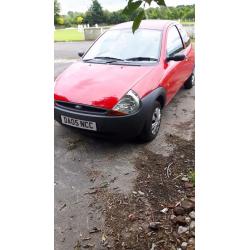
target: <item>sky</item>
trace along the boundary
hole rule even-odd
[[[90,7],[92,0],[57,0],[60,2],[61,8],[61,14],[65,14],[69,11],[75,11],[84,12]],[[102,5],[103,9],[108,9],[106,10],[112,11],[122,9],[126,6],[127,0],[98,0],[101,5]],[[173,6],[180,5],[185,4],[183,5],[194,4],[196,0],[165,0],[166,4],[169,6]],[[152,7],[156,7],[154,6],[152,5]]]

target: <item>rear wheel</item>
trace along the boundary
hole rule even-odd
[[[195,73],[193,70],[193,73],[191,75],[184,84],[184,88],[186,89],[190,89],[194,86],[195,80]]]
[[[158,134],[161,122],[161,106],[159,102],[157,101],[155,101],[152,111],[151,115],[151,119],[149,119],[146,123],[144,128],[140,136],[139,137],[140,141],[147,142],[152,141],[157,135]]]

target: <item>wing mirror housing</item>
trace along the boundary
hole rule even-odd
[[[183,54],[174,54],[176,55],[169,56],[166,58],[166,62],[171,61],[182,61],[186,59],[186,56]]]
[[[86,53],[84,52],[78,52],[78,56],[80,57],[84,57],[82,56]]]

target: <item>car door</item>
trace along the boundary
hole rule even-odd
[[[175,61],[171,60],[167,62],[166,61],[165,70],[165,74],[163,82],[164,87],[167,89],[167,102],[169,102],[174,96],[180,88],[186,79],[187,75],[187,71],[185,70],[186,64],[186,60],[180,61]],[[170,56],[172,56],[178,53],[184,53],[186,56],[185,46],[183,42],[179,32],[176,26],[174,25],[169,27],[167,31],[166,44],[166,58]]]

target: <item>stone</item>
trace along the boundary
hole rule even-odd
[[[189,228],[190,226],[190,230],[194,230],[195,228],[195,221],[191,221]]]
[[[181,246],[181,250],[182,248],[183,250],[187,248],[188,244],[187,242],[182,242]]]
[[[185,212],[184,208],[177,206],[179,207],[175,207],[174,210],[174,214],[178,216],[178,215],[182,215],[186,213]]]
[[[173,213],[170,217],[171,220],[174,220],[176,217]]]
[[[159,222],[150,222],[149,227],[150,229],[157,230],[159,229],[161,223]]]
[[[131,221],[135,221],[136,220],[136,216],[133,214],[129,214],[128,219]]]
[[[191,211],[189,214],[190,218],[195,219],[195,211]]]
[[[189,217],[185,217],[185,221],[188,225],[191,221],[191,218]]]
[[[138,191],[138,194],[142,196],[146,195],[145,194],[144,192],[140,191]]]
[[[188,227],[179,226],[178,229],[177,233],[178,231],[178,234],[182,234],[188,231]]]
[[[190,201],[194,202],[196,201],[192,198],[195,196],[195,192],[194,189],[186,189],[186,195],[189,199]]]
[[[189,200],[185,200],[181,202],[181,206],[186,212],[190,212],[195,208],[195,204]]]
[[[195,241],[195,239],[194,238],[190,238],[188,241],[188,244],[193,245],[194,245]]]
[[[179,224],[180,225],[186,225],[185,216],[182,216],[180,215],[178,216],[174,219],[175,223]]]
[[[185,182],[184,186],[186,189],[193,188],[193,184],[189,182]]]
[[[186,177],[182,177],[182,179],[181,180],[185,182],[188,182],[190,180]]]

